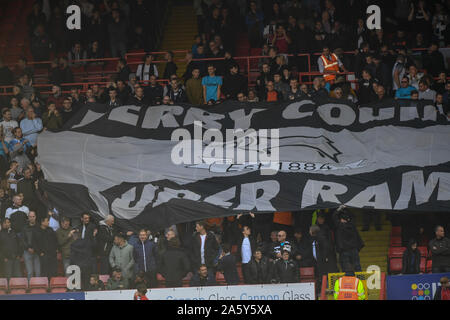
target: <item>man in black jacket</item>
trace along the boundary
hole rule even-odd
[[[81,271],[82,290],[88,287],[90,275],[92,274],[92,267],[94,263],[94,255],[93,248],[90,242],[85,239],[81,239],[81,235],[77,230],[73,235],[74,242],[71,244],[70,251],[70,261],[71,265],[76,265],[80,267]]]
[[[232,64],[229,68],[229,73],[224,76],[222,91],[226,99],[230,99],[235,100],[237,99],[237,94],[241,92],[247,95],[247,88],[248,84],[247,79],[240,74],[239,73],[238,65]]]
[[[282,258],[276,261],[274,267],[274,271],[273,278],[276,283],[294,283],[299,282],[299,270],[298,266],[295,261],[291,259],[290,251],[282,251]]]
[[[206,230],[206,223],[202,221],[196,222],[196,233],[194,233],[193,239],[191,244],[192,246],[191,250],[192,252],[190,256],[192,265],[190,266],[194,270],[198,270],[199,266],[204,264],[208,268],[208,272],[212,275],[214,275],[215,261],[219,254],[219,245],[215,236],[212,232]]]
[[[181,84],[176,76],[172,76],[170,83],[170,85],[166,86],[166,87],[164,91],[164,96],[168,96],[173,103],[178,103],[187,102],[187,97],[186,93]]]
[[[315,275],[318,280],[321,281],[323,275],[328,273],[329,258],[329,254],[330,250],[329,249],[330,245],[324,237],[320,233],[320,227],[316,225],[310,226],[310,238],[311,242],[310,243],[313,259],[313,264],[315,271]]]
[[[57,240],[55,232],[52,228],[49,227],[49,221],[50,217],[48,216],[42,219],[40,224],[40,228],[36,231],[36,244],[37,248],[36,253],[40,256],[41,271],[41,275],[47,277],[52,277],[56,276],[57,272]]]
[[[144,106],[148,105],[149,102],[147,98],[144,94],[144,89],[140,86],[135,88],[135,95],[130,97],[128,100],[127,104],[129,105]]]
[[[356,272],[360,272],[361,268],[359,255],[359,251],[364,247],[364,243],[361,238],[357,229],[353,222],[352,216],[345,206],[340,206],[333,214],[333,221],[336,229],[335,232],[336,250],[339,254],[339,258],[342,270],[347,263],[348,263],[353,265]]]
[[[36,239],[38,230],[38,226],[36,220],[36,214],[34,211],[30,211],[28,215],[28,224],[24,228],[22,232],[22,244],[24,251],[24,260],[27,273],[28,280],[32,277],[40,277],[41,273],[41,266],[39,256],[37,252],[38,248]]]
[[[149,85],[144,88],[144,94],[147,98],[151,104],[155,104],[156,100],[158,99],[162,99],[163,97],[164,88],[159,84],[157,82],[157,77],[154,75],[150,75],[149,80]]]
[[[11,223],[9,219],[5,219],[2,224],[2,228],[0,232],[0,256],[3,261],[3,268],[5,277],[9,279],[12,277],[21,277],[20,260],[21,255],[22,257],[21,247],[19,239],[17,235],[11,228]]]
[[[299,266],[300,267],[313,267],[313,257],[311,243],[310,239],[308,239],[308,235],[304,235],[302,229],[297,229],[294,233],[294,237],[293,246],[294,248],[292,256]]]
[[[32,178],[32,174],[30,169],[26,169],[23,171],[24,177],[24,179],[18,182],[17,187],[17,191],[18,193],[22,193],[24,196],[23,205],[27,206],[29,208],[36,208],[36,204],[37,200],[35,193],[34,179]]]
[[[211,274],[206,265],[202,264],[199,268],[197,273],[193,276],[190,282],[190,286],[193,287],[213,286],[216,285],[216,281],[214,276]]]
[[[182,287],[182,280],[186,275],[189,272],[190,266],[189,260],[185,252],[180,246],[180,241],[175,237],[168,240],[167,244],[167,248],[161,256],[159,266],[159,270],[165,279],[165,284],[167,288],[176,287]]]
[[[121,81],[125,82],[129,80],[129,76],[131,72],[130,68],[127,64],[126,60],[123,58],[119,59],[116,69],[117,68],[118,75],[117,76],[117,80],[121,80]]]
[[[120,80],[120,79],[116,81],[117,88],[117,95],[118,99],[122,102],[127,102],[131,93],[131,90],[129,86],[127,84],[126,86],[126,81]]]
[[[252,260],[250,262],[248,267],[250,279],[250,284],[268,284],[271,282],[273,271],[273,263],[269,261],[268,257],[263,256],[261,249],[256,249],[253,256]]]
[[[239,276],[237,271],[236,262],[236,257],[230,253],[230,244],[222,244],[222,253],[219,259],[218,265],[218,269],[224,274],[225,282],[226,280],[227,285],[239,285]],[[252,282],[245,282],[250,284]],[[244,274],[244,280],[245,278],[245,272]]]
[[[450,239],[445,236],[445,232],[442,226],[438,225],[435,229],[435,235],[436,235],[435,239],[431,240],[429,244],[429,249],[432,254],[432,273],[437,273],[450,272]]]
[[[110,270],[109,257],[111,249],[113,245],[115,232],[114,227],[114,216],[108,215],[104,220],[100,221],[96,240],[97,246],[97,254],[100,259],[100,267],[99,274],[110,274]]]

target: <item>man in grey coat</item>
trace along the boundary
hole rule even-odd
[[[133,255],[133,248],[125,239],[124,234],[117,234],[114,238],[114,245],[110,252],[109,259],[110,265],[112,269],[119,267],[122,271],[123,278],[127,278],[129,281],[133,281],[134,260]]]

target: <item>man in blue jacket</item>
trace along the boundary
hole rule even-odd
[[[147,230],[143,229],[139,231],[139,241],[133,245],[134,247],[134,258],[135,262],[136,274],[140,272],[144,272],[145,277],[151,288],[157,287],[156,274],[156,244],[152,241],[148,240]]]

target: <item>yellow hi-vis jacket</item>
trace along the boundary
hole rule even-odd
[[[363,283],[357,277],[351,277],[345,276],[340,278],[335,282],[334,291],[334,300],[365,300],[365,292]],[[343,280],[347,283],[351,282],[355,283],[354,287],[349,289],[341,289]],[[344,297],[348,295],[348,299]]]

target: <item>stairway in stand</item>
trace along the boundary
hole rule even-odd
[[[197,19],[194,10],[193,5],[184,3],[180,5],[174,3],[167,23],[164,30],[163,40],[159,51],[190,50],[194,42],[194,37],[198,34]],[[177,74],[180,78],[183,75],[186,69],[186,63],[176,61],[185,58],[185,53],[175,53],[174,60],[178,67]],[[161,77],[164,71],[165,63],[157,65]]]
[[[382,272],[387,272],[387,258],[391,231],[392,227],[390,221],[386,219],[385,213],[381,213],[382,219],[382,231],[376,231],[374,226],[372,223],[369,231],[362,232],[363,222],[363,216],[361,211],[353,209],[356,219],[356,223],[359,233],[365,244],[365,247],[360,252],[360,259],[362,271],[366,271],[367,267],[371,265],[375,265],[379,266]]]

